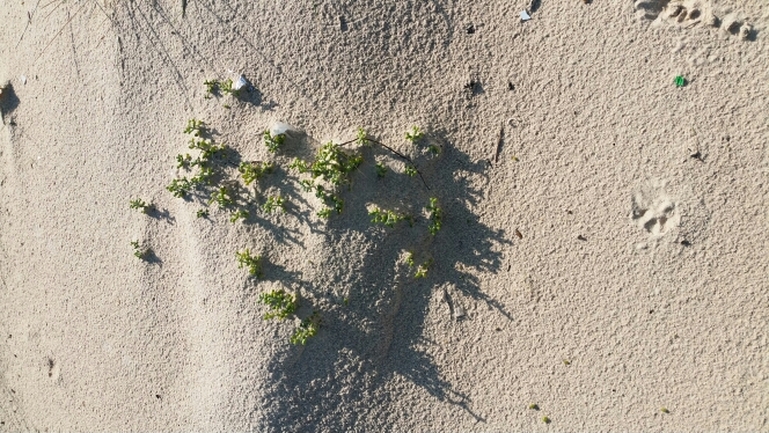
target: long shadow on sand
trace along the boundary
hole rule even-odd
[[[497,272],[502,258],[498,246],[507,242],[503,233],[481,224],[470,209],[481,196],[467,181],[472,177],[485,176],[486,162],[474,162],[435,133],[427,140],[443,149],[440,156],[434,158],[425,154],[413,160],[424,176],[428,188],[417,178],[390,171],[382,179],[375,176],[374,158],[382,159],[381,149],[364,148],[364,163],[353,177],[351,189],[344,194],[345,211],[330,220],[324,232],[328,269],[312,281],[299,283],[322,315],[322,326],[318,335],[305,346],[288,346],[269,364],[271,390],[261,400],[269,403],[253,409],[252,420],[260,431],[347,431],[394,424],[396,419],[403,420],[405,415],[391,412],[404,407],[390,404],[400,389],[420,388],[435,400],[455,408],[458,416],[483,420],[472,411],[471,397],[458,392],[442,374],[426,348],[440,343],[424,340],[425,321],[431,299],[440,305],[437,315],[447,322],[459,320],[453,312],[453,303],[483,302],[510,318],[501,305],[482,292],[471,272]],[[399,209],[417,216],[412,227],[405,221],[389,229],[372,224],[365,207],[372,202],[385,209]],[[426,217],[419,217],[419,210],[429,202],[429,197],[437,197],[444,213],[442,229],[434,236],[428,234]],[[412,251],[416,264],[432,262],[426,278],[414,279],[414,268],[404,263],[404,251]],[[363,257],[352,257],[362,251]],[[285,284],[296,286],[295,280]]]

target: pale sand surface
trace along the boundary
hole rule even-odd
[[[4,84],[0,138],[0,431],[670,431],[769,431],[767,152],[769,112],[768,7],[764,0],[686,2],[702,11],[697,20],[666,18],[674,5],[662,0],[537,1],[534,6],[518,0],[461,1],[239,1],[188,0],[182,17],[182,2],[0,0],[0,81]],[[192,117],[205,120],[244,160],[271,160],[284,167],[262,187],[287,196],[290,211],[234,224],[214,204],[209,220],[195,218],[200,204],[172,197],[165,187],[177,174],[175,156],[187,151],[184,125]],[[416,162],[428,186],[394,171],[377,180],[374,158],[400,171],[404,165],[381,148],[363,149],[366,160],[343,191],[346,209],[326,222],[315,217],[319,200],[299,189],[287,165],[295,155],[306,157],[328,140],[351,140],[360,125],[378,140],[415,157],[418,152],[402,137],[415,124],[444,149],[436,159],[422,154]],[[258,294],[281,287],[301,294],[300,318],[317,308],[323,320],[319,335],[301,347],[287,342],[298,320],[264,321]],[[444,208],[443,229],[433,238],[425,234],[425,219],[388,229],[370,224],[365,204],[418,209],[434,195]],[[244,74],[254,86],[241,98],[205,99],[204,80]],[[305,132],[277,156],[266,152],[260,132],[278,120]],[[237,264],[235,252],[247,247],[265,254],[265,279],[255,283]],[[425,279],[413,279],[403,261],[404,249],[434,261]],[[131,240],[149,243],[157,258],[148,264],[132,256]],[[160,212],[150,217],[127,207],[137,197],[154,202]],[[738,33],[745,22],[754,26],[746,41]],[[689,80],[682,89],[672,83],[679,73]],[[520,23],[521,9],[528,7],[532,21]]]

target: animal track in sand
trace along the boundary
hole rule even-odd
[[[679,26],[687,29],[700,25],[719,28],[733,35],[738,35],[745,40],[752,40],[756,37],[752,25],[738,18],[737,14],[729,14],[722,20],[715,15],[712,5],[709,1],[697,0],[635,0],[634,5],[638,16],[656,23],[662,23]]]
[[[632,198],[632,219],[637,226],[643,229],[653,238],[658,238],[663,236],[678,227],[681,218],[677,203],[666,194],[665,189],[665,184],[657,181],[648,181],[635,191]]]

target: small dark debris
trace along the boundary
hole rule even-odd
[[[521,232],[517,229],[515,231],[515,235],[520,239],[524,238],[523,237]]]
[[[686,240],[683,240],[679,243],[682,245],[686,247],[692,246],[690,242]]]
[[[578,240],[583,241],[587,241],[587,240],[584,236],[580,235],[578,235],[577,238]]]
[[[348,26],[346,20],[343,16],[340,16],[339,19],[341,32],[342,30],[343,32],[348,30]]]
[[[654,311],[652,308],[650,311],[649,309],[649,314],[653,314],[654,312]]]
[[[497,327],[496,329],[495,327],[495,331],[499,332],[500,330],[501,332],[501,328]]]
[[[161,395],[160,394],[156,394],[155,396],[157,399],[161,399]]]
[[[471,91],[472,92],[476,92],[480,84],[479,82],[472,80],[470,81],[464,85],[464,88]]]
[[[700,151],[698,151],[690,155],[690,158],[696,159],[704,163],[702,155]]]
[[[477,31],[476,30],[473,24],[470,24],[466,29],[467,34],[473,34]]]
[[[571,215],[574,213],[570,210],[566,210],[566,213],[570,215]]]
[[[515,90],[515,88],[512,82],[508,81],[508,89],[511,91]]]

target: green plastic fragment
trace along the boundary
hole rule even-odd
[[[687,81],[683,76],[679,75],[677,76],[676,76],[674,80],[676,87],[682,87],[686,85],[687,83]]]

